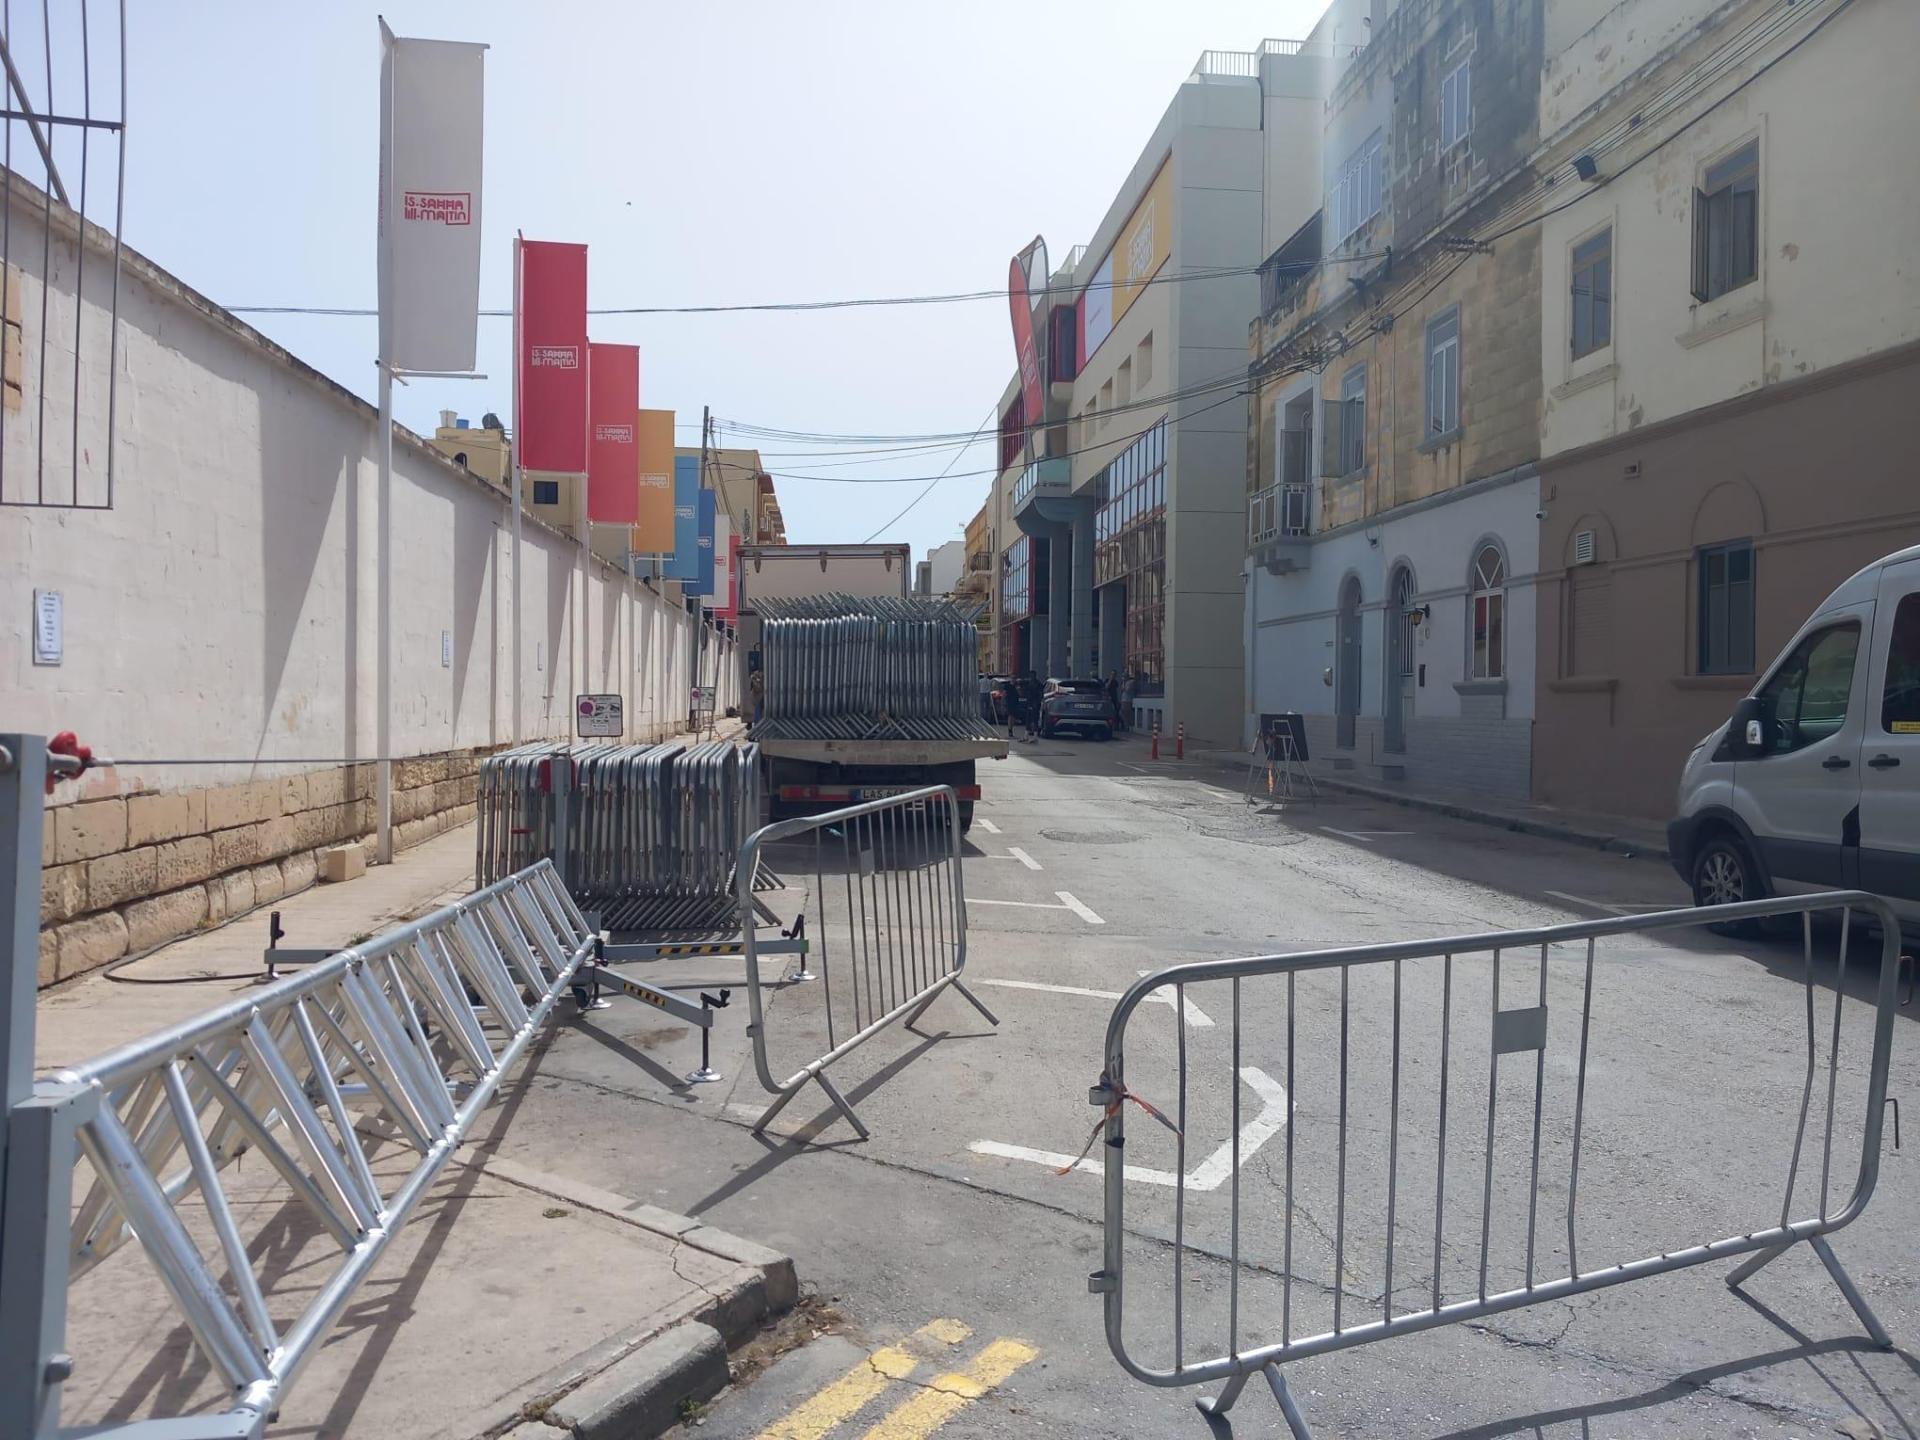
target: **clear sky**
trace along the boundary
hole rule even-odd
[[[511,236],[588,243],[592,305],[681,305],[916,294],[1003,288],[1009,256],[1039,232],[1057,259],[1090,236],[1176,89],[1203,49],[1251,50],[1265,36],[1304,37],[1326,0],[978,0],[940,5],[908,0],[684,0],[674,4],[531,0],[340,0],[300,5],[247,0],[129,0],[130,124],[125,240],[220,304],[373,305],[380,12],[399,34],[488,43],[482,305],[509,305]],[[642,404],[679,412],[681,443],[697,443],[700,413],[795,431],[888,435],[970,431],[985,419],[1014,367],[1006,303],[999,299],[941,306],[686,317],[596,317],[593,338],[642,346]],[[763,442],[793,540],[908,540],[916,553],[958,535],[985,493],[986,479],[956,474],[891,526],[922,483],[830,483],[791,472],[846,464]],[[509,415],[509,321],[482,319],[478,382],[417,381],[397,392],[397,418],[428,432],[441,408]],[[269,316],[252,323],[347,387],[374,396],[374,320]],[[986,443],[962,454],[940,449],[832,471],[865,480],[985,470],[994,462]]]

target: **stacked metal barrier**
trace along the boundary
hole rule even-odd
[[[479,764],[476,875],[481,884],[549,856],[576,898],[612,930],[673,929],[713,930],[731,927],[735,864],[760,811],[758,748],[727,743],[674,741],[655,745],[576,746],[547,743],[524,746],[487,758]]]
[[[799,740],[902,738],[920,740],[997,738],[979,716],[976,612],[949,599],[829,596],[758,601],[757,610],[762,621],[763,711],[754,731],[757,738]]]

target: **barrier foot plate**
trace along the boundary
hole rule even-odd
[[[1891,1337],[1857,1288],[1825,1237],[1817,1235],[1810,1237],[1809,1242],[1865,1328],[1869,1336],[1880,1349],[1891,1349],[1894,1345]]]
[[[701,1069],[691,1072],[685,1077],[688,1084],[702,1084],[718,1082],[723,1078],[722,1073],[710,1067],[702,1067]]]

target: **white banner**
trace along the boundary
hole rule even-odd
[[[475,367],[480,265],[483,132],[483,44],[396,38],[382,20],[379,243],[380,357],[397,371],[470,371]]]

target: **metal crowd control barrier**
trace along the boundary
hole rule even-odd
[[[1810,1245],[1876,1345],[1892,1343],[1826,1239],[1865,1210],[1878,1176],[1899,959],[1899,923],[1882,899],[1844,892],[1471,936],[1179,965],[1140,979],[1117,1003],[1106,1034],[1106,1069],[1089,1100],[1104,1110],[1104,1257],[1088,1288],[1103,1295],[1108,1346],[1128,1373],[1155,1387],[1225,1382],[1203,1412],[1224,1414],[1255,1374],[1266,1378],[1295,1437],[1311,1436],[1281,1368],[1293,1361],[1564,1298],[1709,1262],[1747,1257],[1725,1278],[1735,1288],[1802,1240]],[[1806,1069],[1792,1084],[1799,1121],[1779,1147],[1787,1178],[1776,1220],[1595,1267],[1590,1249],[1646,1245],[1647,1189],[1673,1176],[1621,1176],[1655,1137],[1642,1113],[1632,1142],[1610,1145],[1588,1088],[1590,1052],[1605,1055],[1612,1024],[1595,1018],[1596,975],[1644,988],[1646,968],[1595,957],[1598,940],[1778,918],[1800,920]],[[1170,1315],[1133,1336],[1126,1326],[1128,1179],[1151,1178],[1171,1189]],[[1858,913],[1878,926],[1880,962],[1871,979],[1871,1043],[1865,1073],[1840,1065],[1850,933]],[[1141,1002],[1171,987],[1176,1026],[1168,1094],[1129,1090],[1128,1027]],[[1225,981],[1231,993],[1230,1065],[1192,1086],[1184,1014],[1193,985]],[[1863,1102],[1859,1164],[1844,1203],[1831,1200],[1836,1094]],[[1833,913],[1840,920],[1831,1022],[1815,1014],[1813,917]],[[1677,1077],[1699,1090],[1674,1097],[1731,1128],[1727,1082],[1689,1054]],[[1129,1101],[1160,1123],[1137,1128],[1172,1149],[1173,1172],[1145,1171],[1140,1145],[1126,1146]],[[1232,1137],[1189,1175],[1196,1115],[1229,1119]],[[1531,1093],[1530,1109],[1500,1124],[1502,1056],[1526,1057],[1506,1088]],[[1243,1160],[1284,1127],[1283,1158],[1260,1157],[1257,1197],[1243,1197]],[[1713,1203],[1741,1209],[1758,1199],[1750,1177],[1716,1176]],[[1279,1104],[1243,1130],[1240,1086],[1258,1079]],[[1501,965],[1522,953],[1524,1003],[1501,1006]],[[1466,1203],[1470,1265],[1449,1264],[1447,1238],[1463,1234],[1452,1176]],[[1796,1192],[1818,1146],[1820,1189],[1796,1220]],[[1189,1360],[1191,1307],[1203,1311],[1208,1340],[1209,1359]],[[1525,1191],[1495,1190],[1496,1156],[1503,1146]],[[1226,1286],[1194,1287],[1190,1269],[1225,1262]],[[1331,1251],[1327,1280],[1301,1274],[1308,1249]],[[1326,1081],[1307,1106],[1296,1103],[1296,1086],[1309,1071]],[[1432,1244],[1395,1246],[1409,1215]],[[1557,1217],[1542,1215],[1543,1186],[1550,1205],[1564,1192],[1564,1248]],[[1689,1217],[1692,1235],[1716,1233],[1723,1220]],[[1580,1212],[1583,1185],[1602,1192],[1597,1211]],[[1284,1066],[1284,1087],[1244,1060]],[[1136,1337],[1165,1348],[1150,1360],[1136,1358]],[[1741,1132],[1738,1153],[1761,1152],[1760,1137]],[[1385,1212],[1378,1246],[1357,1241]],[[1491,955],[1490,978],[1463,960]],[[1151,1290],[1165,1277],[1152,1270],[1134,1282]],[[1597,1177],[1582,1140],[1607,1164]],[[1226,1243],[1193,1240],[1195,1225]],[[1143,1074],[1162,1056],[1137,1054]],[[1712,1159],[1688,1148],[1684,1164]]]
[[[870,1133],[825,1070],[897,1020],[910,1027],[947,988],[955,990],[994,1026],[998,1019],[962,982],[966,961],[966,920],[958,801],[951,786],[930,786],[904,794],[764,826],[748,839],[740,856],[738,898],[744,940],[754,1061],[761,1084],[777,1097],[752,1127],[760,1133],[810,1080],[815,1081],[864,1140]],[[756,936],[749,880],[766,848],[790,846],[788,874],[811,870],[809,961],[818,965],[819,989],[782,987],[780,1013],[768,1004],[759,961],[771,948]],[[802,1022],[823,1052],[779,1080],[769,1050],[772,1031],[788,1039]],[[802,1017],[795,995],[819,993],[818,1009]]]
[[[757,738],[795,740],[898,738],[930,741],[998,738],[979,713],[976,610],[943,599],[830,595],[756,601],[762,625],[762,712],[753,729]]]
[[[733,922],[733,866],[760,810],[758,747],[721,742],[673,742],[644,746],[527,745],[487,758],[479,764],[476,876],[483,883],[542,857],[551,857],[574,898],[610,929],[719,931]]]
[[[61,1385],[77,1364],[65,1351],[67,1285],[132,1237],[152,1263],[198,1345],[230,1387],[231,1405],[221,1414],[126,1424],[129,1434],[257,1437],[295,1380],[593,949],[592,928],[544,860],[450,905],[205,1014],[43,1081],[13,1115],[6,1212],[8,1265],[35,1263],[31,1322],[11,1311],[5,1346],[35,1347],[37,1436],[75,1434],[60,1429]],[[273,1198],[296,1197],[340,1249],[329,1274],[301,1272],[295,1289],[268,1292],[254,1219],[280,1209],[230,1192],[226,1167],[248,1148],[257,1152],[284,1188]],[[77,1211],[71,1205],[79,1153],[94,1177]],[[27,1272],[7,1276],[9,1303],[21,1306]],[[22,1217],[30,1213],[39,1232],[26,1248]],[[402,1175],[389,1167],[410,1150],[414,1156]],[[275,1323],[294,1302],[298,1318]]]

